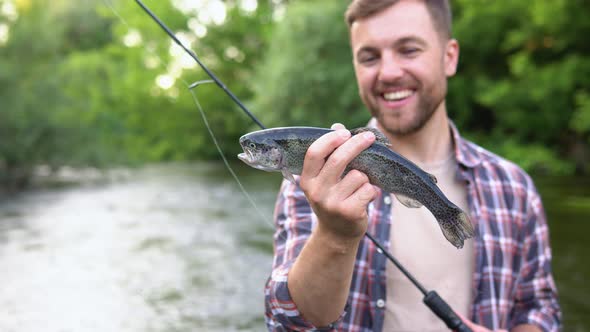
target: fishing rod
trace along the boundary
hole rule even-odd
[[[136,0],[139,6],[162,28],[174,42],[178,45],[188,54],[192,57],[214,82],[254,121],[257,125],[263,129],[267,129],[247,108],[216,76],[216,75],[209,70],[200,60],[196,55],[196,54],[186,47],[166,25],[140,0]],[[197,85],[193,84],[188,88],[193,88]]]
[[[366,232],[365,235],[379,250],[383,254],[401,271],[424,296],[423,301],[440,319],[444,321],[448,328],[454,331],[461,332],[472,332],[452,309],[439,295],[436,291],[432,290],[428,291],[422,284],[418,282],[410,272],[390,253],[386,249],[378,240]],[[166,25],[163,21],[162,21],[140,0],[136,0],[137,4],[166,32],[168,36],[196,61],[198,65],[202,68],[213,81],[262,129],[267,129],[230,90],[213,74],[200,60],[195,53],[186,47]],[[189,89],[193,88],[206,81],[200,81],[190,85]]]

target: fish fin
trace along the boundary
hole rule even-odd
[[[427,173],[430,179],[436,184],[438,181],[437,179],[433,174]]]
[[[423,204],[416,200],[402,194],[396,193],[394,193],[394,194],[398,200],[399,201],[405,206],[409,208],[420,208]]]
[[[391,144],[385,135],[377,129],[376,128],[368,127],[360,127],[350,130],[351,134],[354,135],[364,132],[368,132],[367,131],[371,132],[375,135],[377,144],[378,143],[380,143],[390,148]]]
[[[445,220],[439,221],[439,225],[446,239],[458,249],[462,248],[464,244],[464,240],[472,237],[476,234],[473,226],[468,215],[460,209],[456,217],[451,220]]]
[[[291,182],[295,184],[296,182],[294,177],[292,173],[290,172],[289,172],[286,168],[281,171],[284,178]]]

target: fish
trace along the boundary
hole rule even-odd
[[[376,137],[375,142],[352,160],[346,168],[343,176],[350,170],[355,169],[367,175],[370,183],[395,196],[400,203],[409,208],[419,208],[424,205],[435,217],[445,238],[454,246],[459,249],[463,247],[465,240],[474,236],[474,228],[467,213],[450,201],[436,184],[436,177],[426,172],[409,160],[397,153],[391,150],[389,141],[381,132],[374,128],[363,127],[349,131],[354,135],[367,131],[373,132]],[[237,155],[241,161],[256,169],[272,172],[281,172],[286,179],[294,183],[294,175],[301,175],[305,154],[310,145],[321,136],[334,130],[316,127],[278,127],[251,132],[244,135],[238,140],[243,152]]]

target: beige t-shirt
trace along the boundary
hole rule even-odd
[[[474,266],[473,243],[472,239],[466,240],[463,249],[458,249],[446,240],[436,220],[429,210],[423,206],[419,208],[406,208],[391,194],[392,209],[391,242],[391,252],[427,290],[434,290],[458,313],[467,316],[472,302],[472,274]],[[388,262],[386,268],[386,283],[387,289],[385,311],[384,332],[429,331],[448,331],[445,325],[423,302],[423,296],[419,291],[392,263]],[[468,211],[466,184],[455,178],[457,163],[453,154],[447,159],[435,164],[418,165],[427,172],[436,176],[438,186],[451,201],[465,211]]]

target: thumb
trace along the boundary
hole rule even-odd
[[[343,124],[339,123],[334,123],[331,127],[332,130],[346,129],[346,128]]]

